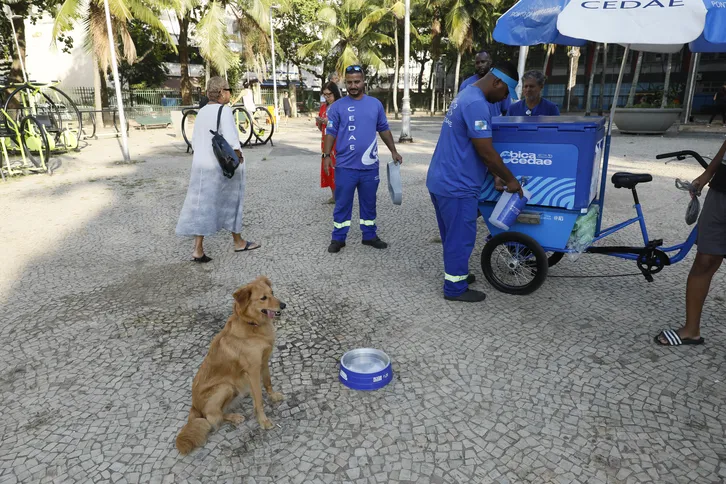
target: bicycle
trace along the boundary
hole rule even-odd
[[[17,175],[19,170],[25,173],[32,171],[49,172],[48,165],[50,157],[50,146],[46,135],[39,122],[32,115],[24,116],[18,124],[4,109],[0,109],[0,174],[4,181],[6,172],[9,176]],[[20,157],[20,163],[11,161],[10,154],[19,153]]]
[[[233,113],[240,138],[240,142],[243,147],[248,146],[253,136],[256,138],[255,144],[265,144],[269,141],[272,146],[275,146],[271,139],[274,133],[275,124],[271,114],[266,108],[258,106],[254,110],[252,116],[244,105],[238,104],[232,104]],[[192,108],[186,108],[182,110],[181,130],[183,138],[187,145],[186,153],[193,149],[191,141],[191,133],[187,134],[187,121],[193,124],[199,109],[197,106]]]
[[[490,202],[480,202],[479,211],[493,235],[487,241],[481,255],[481,268],[488,282],[499,291],[510,294],[523,295],[532,293],[544,283],[549,267],[557,263],[565,253],[577,252],[567,247],[560,237],[560,243],[555,242],[555,227],[559,223],[571,228],[575,223],[578,214],[562,209],[546,207],[528,207],[509,231],[496,230],[488,221],[495,205]],[[652,181],[652,175],[619,172],[612,175],[611,181],[615,187],[629,189],[632,193],[636,216],[606,229],[596,231],[593,240],[583,252],[591,254],[600,254],[634,261],[646,281],[653,282],[653,275],[661,272],[663,268],[683,260],[696,242],[698,227],[697,222],[684,242],[664,248],[663,239],[650,239],[636,188],[638,184]],[[639,224],[643,240],[643,246],[592,246],[597,242],[635,223]],[[656,159],[675,158],[681,161],[691,156],[705,169],[709,165],[700,154],[690,149],[656,155]]]
[[[15,88],[5,101],[3,108],[8,112],[14,110],[18,111],[17,119],[24,115],[32,115],[41,125],[46,133],[52,151],[78,151],[80,146],[80,139],[84,136],[82,116],[75,103],[61,90],[56,87],[60,81],[51,81],[51,83],[39,83],[32,80],[25,83],[9,85]]]

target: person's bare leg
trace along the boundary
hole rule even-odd
[[[689,274],[687,282],[686,297],[686,325],[678,331],[680,338],[698,338],[700,335],[700,322],[703,307],[709,291],[711,281],[713,276],[719,268],[723,260],[723,256],[712,255],[697,253],[696,258]]]
[[[204,236],[195,236],[194,243],[193,257],[195,258],[199,258],[203,256],[204,254],[203,244],[203,240]]]
[[[712,277],[719,268],[723,260],[723,256],[719,256],[697,253],[696,258],[691,269],[687,280],[686,297],[686,325],[676,331],[682,340],[687,339],[698,339],[700,336],[700,323],[702,311],[706,298],[708,294]],[[663,344],[667,345],[670,343],[662,333],[657,339]]]
[[[246,240],[245,240],[241,238],[241,234],[237,233],[232,233],[232,234],[234,245],[235,250],[245,249],[244,248],[246,244]]]

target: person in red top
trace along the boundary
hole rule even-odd
[[[322,91],[325,101],[321,106],[316,122],[318,128],[322,133],[321,148],[324,152],[324,144],[326,132],[325,128],[328,122],[327,111],[330,105],[341,97],[340,91],[335,83],[331,81],[324,85]],[[321,161],[321,188],[330,187],[332,196],[328,201],[329,205],[335,203],[335,180],[334,171],[330,170],[329,174],[326,174]],[[333,148],[331,155],[333,166],[335,165],[335,149]]]

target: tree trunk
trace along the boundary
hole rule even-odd
[[[193,104],[192,96],[192,86],[189,74],[189,63],[188,40],[190,18],[188,13],[186,13],[179,23],[180,28],[178,49],[179,53],[181,77],[180,80],[180,87],[182,99],[182,105],[189,106]]]
[[[602,71],[600,79],[600,91],[599,96],[598,115],[603,117],[604,109],[604,94],[605,84],[607,69],[608,45],[606,42],[603,46],[603,58]]]
[[[457,54],[457,58],[455,72],[455,83],[453,93],[454,91],[454,97],[458,94],[459,84],[460,67],[462,54],[460,50],[459,50]]]
[[[9,77],[9,84],[18,83],[23,83],[24,79],[20,59],[23,58],[23,65],[25,65],[26,59],[25,55],[26,51],[26,40],[25,36],[24,11],[28,6],[24,3],[11,4],[11,9],[14,18],[11,20],[15,30],[17,42],[20,50],[16,55],[12,57],[12,62]],[[10,51],[15,52],[16,48],[15,41],[9,41],[10,45]],[[11,93],[12,87],[8,87],[6,95]],[[8,106],[19,108],[21,105],[13,106]]]
[[[108,109],[110,106],[109,93],[107,83],[107,78],[106,73],[99,70],[99,74],[101,97],[101,104],[103,109]],[[112,117],[109,111],[103,114],[104,124],[108,125],[112,124]]]
[[[634,72],[631,86],[628,97],[626,106],[633,106],[635,100],[635,96],[637,89],[641,69],[642,67],[643,53],[642,51],[638,53],[638,55]]]
[[[421,65],[418,82],[418,92],[420,95],[423,91],[423,77],[425,69],[426,59],[424,55]]]
[[[398,103],[397,99],[398,91],[399,69],[399,52],[398,29],[398,20],[394,18],[395,23],[394,34],[395,51],[394,72],[394,79],[392,88],[393,94],[393,104],[394,112],[397,119],[399,110],[398,109]]]
[[[601,45],[598,42],[595,47],[594,58],[593,58],[590,70],[590,76],[587,91],[586,108],[585,115],[588,116],[591,114],[592,100],[592,95],[594,84],[595,71],[597,70],[598,57]]]
[[[576,84],[578,65],[579,65],[580,49],[579,47],[571,47],[568,53],[569,58],[568,77],[566,88],[566,111],[570,113],[574,88]]]
[[[98,133],[99,129],[104,125],[102,110],[103,106],[101,89],[101,75],[97,58],[94,54],[92,57],[92,62],[94,77],[94,110],[97,111],[94,115],[96,131]]]
[[[432,58],[431,70],[430,74],[429,81],[431,88],[431,94],[430,113],[432,117],[435,113],[435,95],[436,91],[435,76],[435,72],[436,60]]]
[[[670,80],[671,73],[672,69],[672,54],[668,54],[667,60],[667,64],[665,78],[663,90],[663,94],[661,102],[661,108],[665,108],[668,102],[668,95]]]
[[[551,55],[553,52],[556,46],[553,44],[547,44],[546,49],[546,53],[542,72],[546,75]]]
[[[210,73],[211,68],[211,64],[209,60],[205,60],[205,89],[209,82],[211,75],[211,71]]]

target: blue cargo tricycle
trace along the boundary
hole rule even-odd
[[[642,274],[648,282],[666,266],[681,261],[696,242],[697,224],[684,243],[664,248],[663,240],[649,237],[636,188],[638,184],[652,181],[652,175],[621,172],[613,174],[611,180],[614,186],[631,190],[637,216],[605,229],[601,229],[608,160],[603,154],[605,119],[601,117],[496,117],[492,122],[494,147],[515,176],[524,181],[532,196],[514,224],[506,231],[496,227],[488,221],[501,194],[495,189],[492,175],[487,178],[479,196],[479,210],[491,234],[481,253],[481,269],[489,283],[501,292],[518,295],[530,294],[539,288],[547,277],[548,268],[560,261],[565,253],[582,252],[607,255],[635,261]],[[639,224],[643,239],[643,246],[593,246],[597,242],[635,223]],[[656,159],[694,157],[704,168],[708,166],[704,158],[694,151],[685,150],[657,155]],[[577,247],[577,240],[587,240],[587,246]]]

